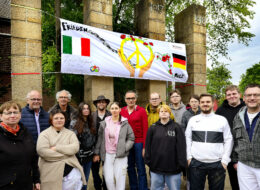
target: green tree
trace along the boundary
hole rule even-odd
[[[210,0],[165,0],[166,20],[166,40],[174,43],[174,17],[183,10],[192,4],[197,4],[206,7],[206,17],[207,39],[207,47],[209,58],[214,62],[216,62],[219,56],[223,56],[228,57],[228,44],[236,39],[243,44],[248,45],[249,40],[255,35],[251,33],[246,29],[250,28],[249,19],[253,19],[255,13],[249,9],[255,5],[255,0],[224,0],[220,1]],[[113,25],[114,31],[118,31],[118,32],[134,34],[135,31],[134,26],[134,9],[136,5],[141,1],[139,0],[114,0],[113,9]]]
[[[42,61],[43,65],[43,72],[57,72],[56,64],[60,62],[60,56],[56,49],[56,41],[55,22],[57,18],[54,17],[55,11],[55,1],[51,0],[42,0],[42,7],[43,11],[42,18],[42,41],[43,57]],[[61,88],[69,90],[73,94],[73,99],[77,102],[83,100],[84,88],[84,78],[82,75],[62,74],[61,80],[62,82]],[[61,17],[68,20],[81,23],[83,22],[83,5],[81,0],[61,0]],[[56,77],[54,73],[49,74],[43,74],[43,85],[44,89],[48,89],[48,90],[52,95],[55,91],[55,85]],[[79,88],[74,88],[76,83]]]
[[[240,91],[243,92],[244,92],[245,88],[248,84],[260,84],[260,62],[256,64],[255,64],[251,67],[246,70],[246,73],[241,75],[241,80],[239,84]]]
[[[174,16],[192,4],[198,4],[206,7],[207,48],[208,57],[214,64],[220,55],[228,57],[228,44],[236,39],[237,39],[246,46],[254,34],[247,32],[250,27],[248,20],[252,19],[255,13],[249,9],[255,5],[255,0],[224,0],[220,1],[210,0],[165,0],[166,22],[166,40],[170,42],[174,42]],[[43,11],[42,22],[42,39],[43,53],[43,60],[48,60],[47,62],[43,62],[44,67],[48,68],[53,67],[50,65],[56,63],[50,59],[56,59],[56,54],[50,56],[50,53],[55,53],[52,49],[53,44],[55,44],[55,17],[51,16],[55,14],[54,7],[54,0],[42,0],[42,7]],[[140,0],[113,0],[113,30],[117,32],[133,34],[136,34],[134,19],[135,15],[134,11]],[[71,20],[76,22],[83,23],[83,5],[82,0],[61,0],[61,17],[65,19]],[[66,85],[73,86],[72,82],[75,80],[68,80],[77,77],[76,81],[79,81],[83,86],[83,76],[75,75],[71,76],[67,75],[62,75],[62,82],[64,78],[63,89]],[[54,80],[46,80],[48,83]],[[52,76],[50,75],[44,77],[47,78]],[[49,58],[44,58],[47,54]],[[45,84],[48,86],[53,86],[49,84]]]
[[[228,70],[225,64],[219,63],[217,63],[213,65],[212,68],[207,68],[207,92],[211,94],[220,102],[221,102],[224,100],[225,94],[225,90],[226,86],[232,84],[230,80],[232,78],[231,75],[231,71]]]

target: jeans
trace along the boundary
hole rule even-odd
[[[190,190],[204,190],[206,178],[206,176],[208,176],[209,190],[224,190],[225,179],[226,171],[223,167],[221,162],[220,161],[212,163],[206,163],[198,161],[199,160],[192,159],[192,160],[189,166],[190,182]]]
[[[181,173],[173,175],[164,175],[152,172],[151,173],[151,190],[163,190],[165,186],[165,182],[166,183],[169,190],[180,190],[181,184]]]
[[[82,165],[84,172],[86,180],[87,183],[88,181],[89,176],[92,163],[92,161],[90,161]],[[87,185],[84,185],[82,188],[82,190],[86,190],[87,189]]]
[[[128,169],[127,167],[128,172],[130,188],[130,190],[147,190],[147,179],[144,161],[142,156],[143,144],[144,143],[135,143],[133,147],[130,150],[128,158]],[[137,175],[138,173],[138,177]]]
[[[229,175],[230,182],[232,189],[233,190],[239,190],[239,186],[238,181],[236,168],[235,170],[233,166],[234,162],[230,162],[227,167]]]
[[[103,190],[107,190],[104,177],[103,175],[103,183],[102,180],[99,174],[100,162],[93,162],[92,165],[92,167],[91,167],[93,179],[95,190],[102,190],[102,186],[103,188]]]

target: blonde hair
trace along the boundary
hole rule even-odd
[[[160,110],[160,109],[164,109],[165,110],[170,114],[171,114],[171,108],[167,105],[160,105],[157,109],[158,114]]]

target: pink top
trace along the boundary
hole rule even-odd
[[[105,133],[105,144],[106,152],[109,153],[113,154],[116,153],[118,140],[119,136],[120,129],[121,127],[120,122],[115,122],[112,120],[112,116],[107,116],[105,120],[106,124]]]

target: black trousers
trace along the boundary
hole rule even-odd
[[[99,174],[100,164],[100,162],[92,162],[92,168],[91,166],[92,173],[94,184],[95,190],[102,190],[102,186],[103,188],[103,190],[107,190],[107,189],[106,185],[105,180],[103,175],[103,181],[101,178]]]
[[[230,162],[228,165],[227,169],[228,169],[229,176],[230,182],[232,189],[233,190],[239,190],[238,178],[237,177],[237,172],[234,168],[233,166],[234,162]]]
[[[209,190],[224,190],[225,179],[226,171],[223,167],[220,161],[219,162],[209,163],[204,163],[194,159],[193,158],[189,166],[190,189],[191,190],[204,190],[205,186],[206,176],[208,176]]]

